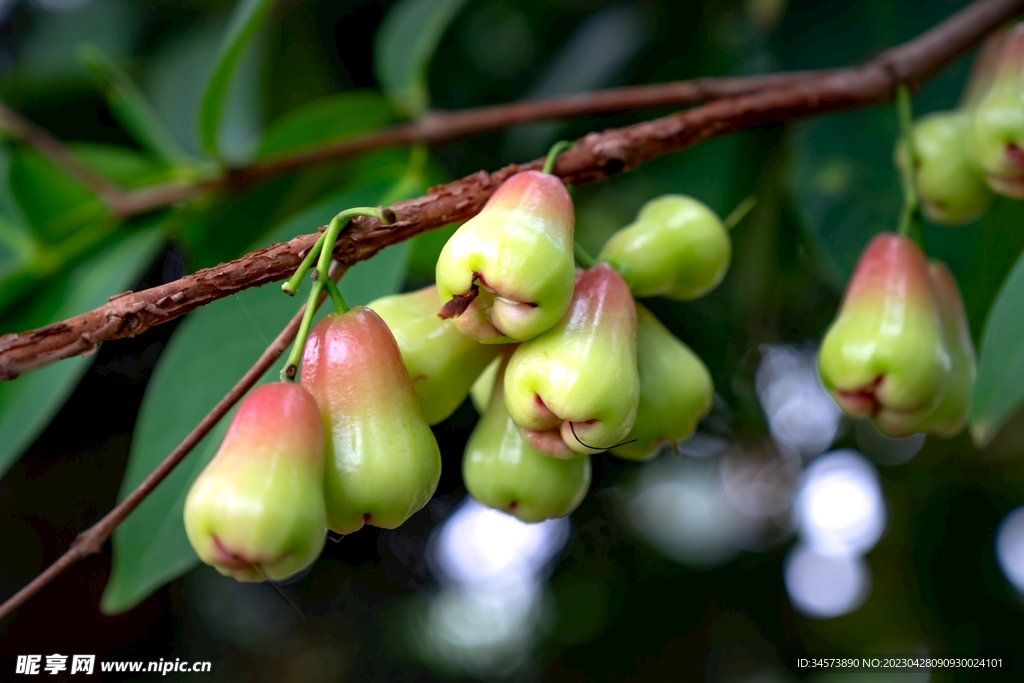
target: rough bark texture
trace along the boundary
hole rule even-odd
[[[785,122],[817,114],[890,102],[900,84],[914,88],[1021,9],[1022,0],[981,0],[908,43],[884,53],[864,65],[812,75],[801,74],[795,82],[720,100],[651,121],[591,134],[560,156],[554,172],[567,182],[577,185],[598,181],[636,167],[649,160],[734,131]],[[178,317],[202,305],[245,289],[288,277],[316,238],[307,234],[152,289],[116,296],[106,305],[82,315],[32,331],[0,337],[0,379],[12,379],[22,373],[77,354],[88,353],[102,341],[137,335],[149,328]],[[477,213],[497,186],[516,171],[542,168],[543,158],[523,165],[511,165],[492,173],[480,172],[430,190],[427,195],[393,205],[399,222],[386,227],[372,219],[358,217],[342,235],[334,252],[344,266],[371,257],[382,248],[451,222],[464,221]]]

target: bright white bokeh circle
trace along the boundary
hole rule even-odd
[[[528,524],[502,512],[485,507],[468,497],[444,523],[431,539],[428,558],[431,568],[439,580],[450,583],[471,584],[486,582],[514,582],[531,581],[538,577],[563,547],[568,537],[569,523],[566,518],[545,521],[537,524]]]
[[[1007,515],[1000,524],[996,534],[996,555],[1000,568],[1007,579],[1019,592],[1024,593],[1024,507],[1019,507]]]
[[[803,542],[822,555],[851,556],[866,553],[877,543],[885,529],[887,513],[875,466],[854,450],[840,450],[820,456],[806,469],[794,503],[797,523]]]
[[[791,603],[796,610],[809,617],[822,619],[837,617],[851,612],[862,604],[870,592],[870,571],[865,561],[860,556],[847,556],[823,555],[799,543],[791,549],[784,562],[784,581]]]

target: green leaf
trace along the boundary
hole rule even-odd
[[[135,488],[171,451],[243,375],[295,313],[305,294],[290,299],[281,292],[279,283],[271,283],[210,304],[191,314],[175,333],[159,362],[142,404],[121,493],[122,497]],[[187,540],[182,521],[184,498],[192,482],[216,451],[222,432],[209,435],[191,456],[164,481],[114,533],[114,568],[100,607],[107,615],[128,610],[156,589],[199,563]],[[408,243],[391,246],[371,259],[353,266],[341,281],[341,289],[349,305],[359,305],[395,291],[400,285],[408,252]],[[339,194],[291,218],[270,237],[269,242],[284,241],[326,223],[343,207],[378,204],[393,182]],[[282,359],[261,381],[275,381],[283,363]]]
[[[270,124],[263,139],[259,153],[262,158],[329,142],[335,142],[384,127],[394,120],[393,110],[386,100],[377,93],[368,91],[342,93],[312,101],[293,110]]]
[[[4,322],[15,330],[28,329],[71,317],[105,304],[108,297],[121,292],[134,285],[161,247],[164,235],[161,227],[155,226],[140,230],[81,263],[55,279],[37,299],[22,317]],[[91,362],[89,358],[75,357],[52,364],[8,382],[0,382],[0,475],[4,474],[48,423],[61,406]]]
[[[450,24],[465,4],[466,0],[400,0],[385,18],[376,37],[374,60],[375,72],[385,92],[402,112],[412,118],[423,114],[429,106],[429,95],[427,85],[428,66],[440,41]]]
[[[26,220],[41,240],[47,242],[63,239],[85,225],[99,226],[95,219],[106,215],[106,210],[101,201],[87,189],[35,151],[27,148],[18,148],[12,155],[9,173],[9,180],[12,193]]]
[[[68,147],[86,164],[121,187],[132,189],[170,180],[175,177],[175,171],[163,161],[147,156],[129,148],[90,143],[72,143]]]
[[[1010,273],[996,299],[988,319],[981,342],[977,377],[972,398],[971,433],[976,443],[982,446],[988,443],[1002,427],[1024,404],[1024,314],[1024,258],[1023,254]]]
[[[200,104],[199,119],[199,128],[200,138],[203,149],[214,157],[218,157],[218,136],[221,118],[233,73],[246,48],[254,37],[274,6],[274,0],[240,0],[231,19]]]
[[[118,67],[97,47],[89,43],[79,46],[77,53],[78,59],[99,81],[105,98],[112,113],[129,135],[145,149],[168,163],[180,163],[188,161],[188,157],[181,148],[145,98],[128,76]]]
[[[838,114],[802,123],[795,128],[785,175],[785,181],[814,253],[820,276],[838,291],[842,291],[861,251],[875,233],[885,229],[895,230],[902,202],[899,179],[891,160],[891,151],[895,136],[895,114],[888,109]]]

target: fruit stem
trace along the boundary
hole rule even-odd
[[[901,174],[904,196],[904,202],[897,234],[902,237],[906,237],[910,231],[918,213],[919,204],[916,190],[915,173],[917,158],[913,137],[912,110],[910,94],[906,86],[900,86],[897,92],[897,109],[901,136],[906,153],[907,163],[901,166]]]
[[[749,195],[741,201],[723,221],[723,225],[727,231],[731,231],[737,224],[741,222],[756,205],[758,200],[755,195]]]
[[[542,170],[543,173],[551,174],[559,154],[573,147],[573,143],[568,141],[563,140],[555,143],[552,146],[549,151]]]
[[[579,265],[585,269],[589,269],[596,265],[596,261],[578,242],[574,241],[573,247],[575,259]]]
[[[357,207],[342,211],[333,218],[322,236],[316,273],[300,326],[287,361],[281,372],[281,381],[294,381],[297,375],[307,337],[310,330],[318,299],[330,280],[329,271],[332,258],[333,247],[340,233],[354,216],[369,216],[377,219],[386,225],[392,223],[393,212],[377,207]],[[331,295],[336,308],[340,305],[347,311],[347,306],[338,290],[336,299]]]
[[[291,278],[282,285],[282,290],[290,296],[294,296],[297,292],[303,278],[322,249],[326,234],[326,229],[306,254]]]
[[[328,278],[325,284],[325,286],[332,300],[336,311],[339,315],[347,312],[350,310],[341,293],[336,283],[332,280]]]

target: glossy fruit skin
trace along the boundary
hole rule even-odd
[[[716,214],[702,202],[684,195],[665,195],[647,202],[641,209],[633,223],[615,233],[605,245],[597,260],[611,264],[624,278],[633,294],[638,297],[660,296],[683,301],[698,298],[713,290],[725,276],[731,259],[731,243],[728,232]]]
[[[476,296],[463,311],[451,318],[463,333],[484,344],[506,343],[531,339],[553,326],[563,315],[571,300],[575,270],[573,253],[574,211],[572,200],[561,180],[552,175],[533,171],[525,171],[513,175],[496,190],[479,214],[462,225],[446,243],[437,261],[436,279],[440,300],[448,306],[455,295],[461,297],[476,291]]]
[[[452,321],[439,318],[437,312],[441,306],[436,287],[432,285],[418,291],[385,297],[368,304],[386,323],[396,340],[425,418],[428,424],[437,424],[451,415],[465,399],[476,379],[501,351],[501,346],[481,344],[461,333]]]
[[[379,315],[366,307],[357,307],[342,315],[328,314],[311,330],[302,360],[301,380],[316,400],[327,436],[324,484],[328,528],[340,534],[352,533],[366,524],[390,529],[398,526],[428,502],[436,488],[440,476],[441,462],[438,444],[425,420],[394,336]]]
[[[474,406],[478,413],[482,415],[487,411],[494,388],[498,371],[501,364],[501,358],[499,357],[492,362],[480,375],[474,383],[471,389],[470,395]]]
[[[819,373],[824,385],[843,410],[851,416],[868,415],[883,434],[899,438],[914,433],[936,408],[946,392],[952,362],[944,337],[943,328],[924,256],[914,242],[891,233],[876,236],[863,253],[848,287],[838,315],[825,335],[819,350]]]
[[[709,372],[698,356],[685,344],[678,339],[646,308],[637,303],[637,358],[640,392],[635,424],[625,439],[626,443],[610,450],[613,454],[626,459],[645,461],[654,458],[663,447],[686,441],[693,434],[699,421],[710,411],[714,398],[714,386]]]
[[[966,142],[968,150],[985,175],[992,190],[998,194],[1019,199],[1024,198],[1024,25],[1018,25],[1011,30],[1003,45],[995,76],[987,92],[974,107]]]
[[[946,343],[951,359],[951,368],[948,384],[943,397],[936,409],[919,427],[919,431],[933,433],[947,438],[957,435],[968,422],[970,411],[970,402],[976,374],[976,357],[960,291],[954,276],[942,262],[933,260],[929,264],[929,276],[938,304]]]
[[[468,492],[481,504],[510,514],[525,522],[535,522],[566,516],[576,509],[587,493],[591,479],[591,463],[588,455],[567,460],[550,457],[530,447],[506,411],[503,398],[503,384],[504,366],[499,371],[488,407],[474,429],[466,448],[463,461],[463,478]]]
[[[184,525],[190,542],[201,561],[240,581],[263,581],[256,564],[272,579],[285,579],[310,565],[322,551],[326,534],[326,517],[322,487],[325,448],[324,435],[315,400],[304,388],[291,383],[271,383],[256,388],[242,400],[216,455],[192,484],[184,505]]]
[[[606,263],[579,274],[570,308],[559,323],[537,338],[519,346],[510,359],[504,382],[506,408],[533,447],[557,458],[604,451],[622,441],[632,428],[636,417],[639,393],[636,353],[636,310],[634,301],[623,279]]]
[[[944,225],[959,225],[978,219],[991,203],[992,193],[981,170],[967,152],[964,141],[971,121],[970,113],[965,111],[931,113],[915,122],[913,130],[914,144],[917,161],[915,173],[917,188],[923,211],[932,222]],[[901,143],[897,149],[898,164],[905,164],[905,147]]]

